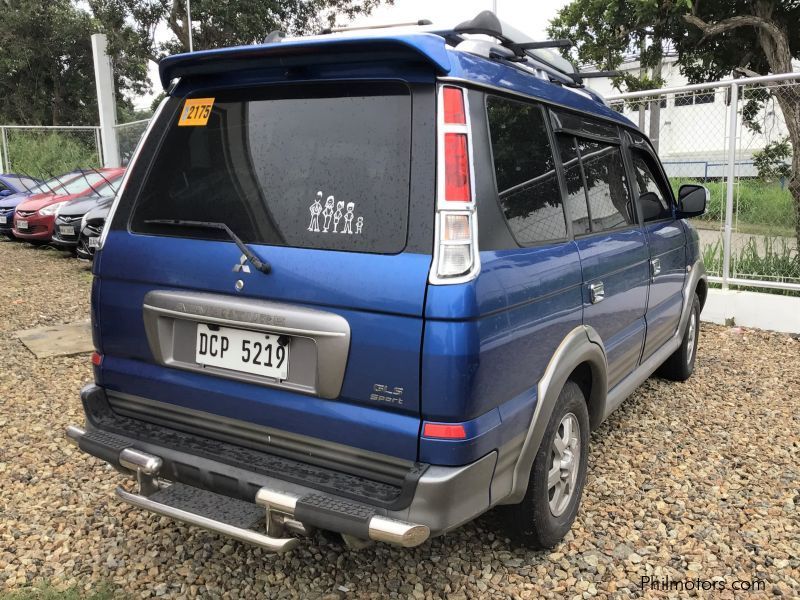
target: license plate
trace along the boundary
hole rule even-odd
[[[70,236],[74,235],[75,231],[73,226],[67,226],[61,225],[63,226],[59,226],[59,233],[62,235],[66,235]]]
[[[19,220],[19,218],[16,222],[17,229],[21,230],[26,229],[28,229],[28,222],[25,220]]]
[[[7,224],[7,217],[5,216],[0,216],[0,224]]]
[[[88,247],[91,248],[95,248],[95,249],[99,247],[100,237],[89,237],[88,240]]]
[[[206,365],[284,380],[288,379],[289,343],[282,345],[277,342],[281,336],[271,333],[257,332],[224,327],[213,327],[201,323],[197,325],[196,342],[196,362],[202,365]]]

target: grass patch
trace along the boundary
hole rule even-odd
[[[749,279],[787,283],[800,283],[800,252],[795,248],[790,246],[785,239],[777,239],[766,237],[759,239],[752,237],[740,251],[731,255],[731,276],[742,279]],[[703,248],[703,258],[708,273],[721,276],[723,268],[723,251],[721,242],[717,242]],[[800,292],[770,288],[737,286],[738,289],[791,296],[800,296]]]
[[[771,237],[795,238],[795,231],[791,228],[776,225],[753,223],[748,223],[740,221],[734,223],[733,231],[737,233]],[[705,214],[703,218],[696,218],[691,220],[692,225],[697,229],[705,230],[709,230],[721,232],[724,228],[724,221],[707,219]]]
[[[11,172],[24,173],[44,179],[48,179],[50,174],[59,175],[76,168],[100,167],[95,135],[94,131],[77,130],[73,132],[53,131],[8,130],[7,134]]]
[[[49,583],[45,582],[33,587],[18,590],[9,592],[0,592],[0,600],[110,600],[124,596],[115,595],[114,591],[110,586],[103,584],[99,585],[96,590],[88,593],[82,591],[75,586],[64,589],[60,589],[53,586]]]
[[[765,182],[757,179],[742,179],[736,185],[734,192],[734,225],[739,232],[763,235],[791,237],[795,237],[795,215],[793,198],[787,189],[782,189],[779,184]],[[727,187],[724,181],[701,182],[673,177],[670,181],[676,196],[680,185],[687,183],[701,183],[709,189],[710,198],[705,215],[694,220],[701,228],[705,222],[710,227],[718,227],[724,220]]]

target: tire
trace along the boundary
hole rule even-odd
[[[579,386],[574,381],[568,381],[560,393],[534,460],[525,497],[519,504],[503,507],[500,515],[504,532],[514,542],[532,549],[550,548],[557,544],[571,528],[577,513],[586,476],[589,434],[589,420],[586,400]],[[568,467],[556,471],[556,486],[548,486],[548,474],[557,468],[553,462],[558,460],[556,436],[561,440],[565,433],[565,425],[568,421],[573,431],[569,447],[571,459]],[[568,495],[560,494],[560,502],[556,497],[559,489],[568,491]]]
[[[698,297],[695,293],[689,318],[686,325],[680,346],[663,364],[658,371],[658,375],[667,379],[675,381],[686,381],[693,374],[697,353],[700,325],[700,302]]]

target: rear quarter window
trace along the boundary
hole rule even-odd
[[[519,102],[498,97],[487,97],[487,110],[499,202],[504,216],[515,239],[522,245],[563,239],[567,236],[565,219],[553,152],[549,141],[544,110],[536,104]]]
[[[201,94],[215,99],[207,123],[202,126],[177,126],[183,100],[175,100],[167,115],[166,132],[133,208],[131,230],[140,233],[218,239],[212,231],[198,229],[180,229],[148,222],[153,220],[174,219],[224,223],[247,243],[378,253],[399,253],[405,248],[408,228],[411,137],[411,96],[408,87],[399,83],[350,83],[342,85],[285,86]]]

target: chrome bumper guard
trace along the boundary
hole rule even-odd
[[[256,494],[255,503],[266,510],[266,535],[154,500],[149,497],[170,483],[158,480],[158,475],[163,463],[160,457],[129,447],[119,451],[118,462],[120,466],[135,473],[140,493],[132,493],[118,486],[115,493],[120,499],[134,506],[224,535],[234,539],[261,547],[271,552],[280,553],[290,550],[299,544],[300,539],[292,537],[277,537],[288,531],[294,533],[307,535],[316,527],[327,528],[326,523],[336,524],[360,511],[360,518],[366,519],[366,529],[361,528],[369,539],[407,547],[419,546],[430,537],[430,529],[425,525],[410,523],[376,514],[364,515],[364,507],[342,502],[333,497],[313,495],[319,510],[315,512],[314,505],[303,504],[306,498],[279,490],[262,487]],[[77,446],[87,433],[82,427],[70,426],[66,430],[67,439]],[[352,546],[361,546],[368,542],[363,535],[357,536],[341,531],[344,541]],[[298,520],[298,512],[305,516]],[[302,510],[298,510],[299,503],[303,505]]]

